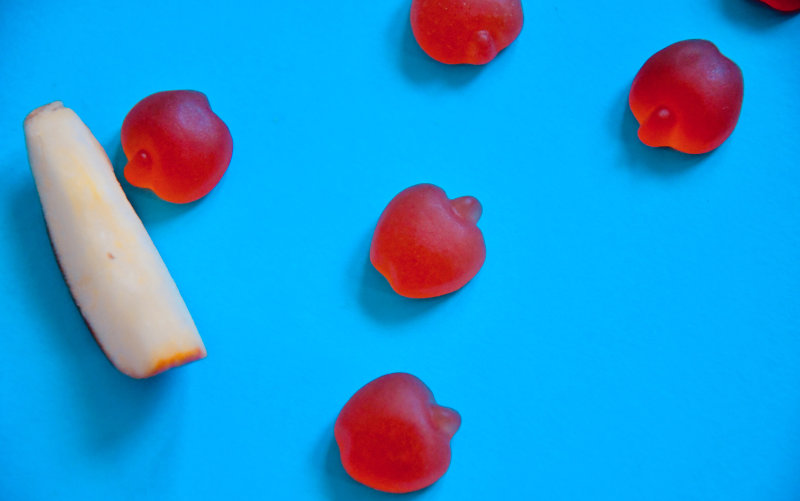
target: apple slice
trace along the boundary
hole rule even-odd
[[[54,102],[31,111],[25,120],[24,127],[29,159],[55,255],[71,293],[90,330],[110,361],[122,372],[134,378],[144,378],[206,356],[206,350],[185,304],[161,257],[121,188],[106,153],[79,117],[60,102]]]

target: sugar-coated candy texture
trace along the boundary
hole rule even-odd
[[[640,69],[633,82],[629,96],[629,105],[640,126],[638,134],[642,142],[653,147],[668,146],[685,153],[700,154],[713,150],[725,141],[733,131],[738,121],[743,99],[743,81],[742,72],[736,64],[722,54],[713,43],[705,40],[686,40],[669,46],[653,55]]]
[[[443,63],[452,64],[485,64],[494,59],[497,54],[513,42],[521,31],[523,24],[523,13],[520,0],[412,0],[410,21],[413,33],[421,48],[432,58]]]
[[[437,481],[448,469],[451,457],[450,441],[462,422],[460,416],[455,410],[437,405],[431,392],[424,383],[414,376],[406,373],[394,373],[375,379],[362,388],[346,403],[335,422],[334,431],[344,469],[354,480],[378,490],[394,493],[407,493],[427,487]]]
[[[775,9],[786,12],[791,12],[800,10],[800,0],[761,0],[762,2],[767,4]]]
[[[122,146],[128,161],[124,171],[125,178],[134,186],[151,189],[160,198],[173,203],[186,203],[194,201],[208,194],[221,179],[231,161],[233,144],[230,132],[226,125],[211,109],[208,98],[201,92],[185,90],[160,92],[146,97],[132,108],[122,124]]]
[[[443,295],[461,288],[477,274],[485,260],[485,245],[482,233],[476,224],[482,213],[481,205],[475,197],[468,196],[449,200],[442,188],[429,184],[420,184],[406,189],[397,195],[387,206],[378,220],[371,244],[370,259],[374,267],[385,277],[396,292],[404,296],[414,298],[427,298]]]

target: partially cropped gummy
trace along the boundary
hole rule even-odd
[[[480,270],[485,260],[486,249],[482,233],[476,224],[482,213],[482,207],[476,198],[469,196],[449,199],[441,188],[430,184],[420,184],[401,191],[386,207],[378,220],[371,244],[370,259],[374,267],[385,277],[396,292],[404,296],[414,298],[428,298],[448,294],[466,285]]]
[[[800,0],[760,0],[764,3],[772,7],[777,10],[788,12],[800,11]]]
[[[521,31],[523,23],[523,14],[520,0],[412,0],[410,20],[414,35],[421,48],[432,58],[446,64],[485,64],[495,58],[498,53],[512,43]]]
[[[383,376],[367,384],[352,396],[340,412],[335,423],[334,432],[344,468],[354,480],[378,490],[394,493],[407,493],[427,487],[437,481],[447,470],[451,461],[450,441],[460,426],[461,416],[452,409],[438,405],[431,392],[423,382],[414,376],[406,373],[396,373]]]
[[[713,43],[705,40],[686,40],[669,46],[655,54],[645,62],[633,81],[629,96],[629,105],[640,126],[638,135],[642,142],[653,147],[667,146],[686,153],[698,154],[708,152],[720,146],[732,133],[738,121],[743,99],[743,76],[738,66],[722,54]]]
[[[194,201],[208,194],[217,184],[225,172],[231,160],[233,146],[231,136],[226,124],[211,110],[207,96],[197,91],[178,90],[161,92],[148,96],[133,107],[124,120],[121,133],[123,149],[128,160],[124,173],[127,180],[134,186],[151,189],[160,198],[173,203],[186,203]]]

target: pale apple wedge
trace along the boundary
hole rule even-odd
[[[206,356],[206,350],[184,301],[157,250],[120,186],[107,155],[90,131],[75,113],[57,101],[30,112],[24,126],[29,159],[55,255],[71,293],[90,330],[110,361],[122,372],[134,378],[144,378]]]

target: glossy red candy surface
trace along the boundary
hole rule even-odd
[[[443,295],[461,288],[476,275],[484,263],[486,251],[483,236],[476,224],[483,212],[478,200],[470,196],[449,200],[442,188],[429,184],[420,184],[406,189],[394,197],[381,214],[375,229],[370,250],[370,259],[374,267],[385,277],[396,292],[404,296],[414,298],[427,298]]]
[[[403,493],[419,490],[436,482],[448,469],[451,457],[450,441],[460,426],[461,419],[457,411],[437,405],[431,392],[424,383],[414,376],[404,373],[394,373],[375,379],[355,393],[342,409],[334,425],[334,433],[344,468],[353,479],[372,488],[386,492]]]
[[[728,138],[737,124],[742,104],[744,87],[742,72],[736,64],[722,54],[713,43],[705,40],[688,40],[673,44],[658,52],[645,62],[633,81],[629,96],[629,105],[640,126],[638,134],[642,142],[653,147],[667,146],[686,153],[705,153],[716,148]]]
[[[195,91],[180,90],[161,92],[148,96],[134,106],[125,118],[122,127],[122,146],[128,161],[124,171],[125,178],[134,186],[151,189],[160,198],[173,203],[186,203],[194,201],[208,194],[224,174],[231,160],[233,144],[230,132],[224,122],[212,111],[205,95]]]
[[[520,0],[413,0],[411,7],[411,26],[415,37],[421,48],[430,56],[440,62],[450,64],[484,64],[494,59],[497,54],[513,42],[521,31],[523,23],[523,14]]]
[[[791,12],[800,10],[800,0],[760,0],[764,3],[778,10],[786,12]]]

